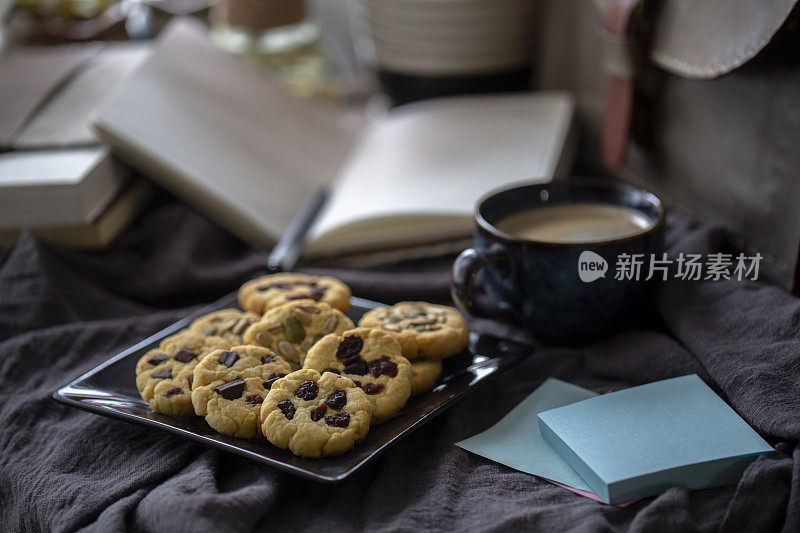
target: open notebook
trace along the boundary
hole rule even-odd
[[[341,110],[294,99],[282,86],[257,69],[213,47],[202,24],[188,20],[177,20],[167,28],[151,57],[98,111],[94,124],[99,135],[125,159],[248,242],[260,248],[270,248],[286,229],[303,200],[321,187],[330,187],[330,197],[311,230],[305,252],[314,255],[336,255],[447,241],[471,233],[470,214],[479,195],[506,183],[528,179],[549,180],[568,169],[572,148],[570,133],[574,107],[571,97],[562,93],[540,93],[440,99],[401,107],[369,123],[362,131],[355,133],[345,128]]]

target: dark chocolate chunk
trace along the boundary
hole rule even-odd
[[[344,373],[354,375],[359,375],[361,376],[367,374],[368,366],[366,362],[359,355],[348,358],[344,363]]]
[[[276,356],[273,354],[270,355],[262,356],[261,360],[262,364],[266,364],[272,362],[276,360]]]
[[[219,358],[219,363],[229,368],[233,366],[239,359],[238,353],[234,351],[224,351]]]
[[[245,388],[245,383],[242,379],[238,378],[234,380],[216,387],[213,389],[226,400],[234,400],[241,397]]]
[[[161,353],[159,353],[148,359],[148,363],[154,366],[155,366],[164,361],[168,359],[168,355]]]
[[[259,405],[263,403],[263,399],[264,398],[259,395],[247,395],[245,399],[246,403],[252,405]]]
[[[310,417],[313,422],[316,422],[323,418],[327,410],[327,405],[321,404],[315,409],[310,412]]]
[[[185,348],[179,351],[175,356],[176,360],[183,363],[187,363],[197,357],[197,354],[194,352]]]
[[[282,373],[278,374],[272,373],[269,378],[269,379],[264,382],[263,384],[265,389],[269,390],[275,382],[279,379],[286,376],[284,375],[287,375]]]
[[[345,391],[340,389],[337,389],[325,399],[325,403],[332,408],[337,409],[341,409],[347,404],[347,399]]]
[[[295,414],[296,409],[293,403],[289,400],[283,400],[277,404],[277,406],[285,416],[288,420],[292,420]]]
[[[173,388],[165,393],[165,398],[169,398],[174,396],[183,394],[185,392],[180,388]]]
[[[172,378],[172,373],[171,369],[166,369],[153,373],[152,376],[153,378],[160,379],[167,379]]]
[[[325,421],[327,425],[336,427],[345,428],[349,425],[350,415],[346,413],[340,413],[335,415],[325,417]]]
[[[331,368],[325,368],[327,369],[323,370],[323,374],[325,372],[330,372],[338,375],[340,374],[338,370]]]
[[[391,377],[396,377],[398,372],[397,364],[389,360],[389,359],[386,355],[380,359],[370,361],[367,365],[369,374],[376,378],[382,375],[387,375]]]
[[[189,388],[191,389],[193,385],[193,376],[189,376],[188,379]]]
[[[315,399],[317,397],[319,389],[317,384],[313,381],[307,380],[302,382],[296,391],[295,396],[308,401]]]
[[[343,340],[339,346],[336,353],[337,358],[342,359],[346,359],[352,356],[359,354],[363,347],[363,339],[357,335],[349,335],[343,339]]]
[[[373,395],[380,393],[385,387],[381,384],[375,384],[369,383],[364,385],[363,389],[366,394]]]

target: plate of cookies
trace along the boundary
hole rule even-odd
[[[466,321],[455,308],[424,302],[402,302],[389,306],[351,296],[350,288],[335,278],[294,273],[277,273],[250,280],[237,291],[126,350],[55,392],[55,400],[89,411],[162,430],[237,454],[311,480],[332,483],[342,481],[403,437],[434,418],[489,377],[515,364],[530,352],[525,346],[485,335],[470,334]]]

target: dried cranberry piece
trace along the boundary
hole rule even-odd
[[[313,422],[316,422],[323,418],[327,410],[327,406],[324,404],[322,404],[315,409],[311,411],[310,417]]]
[[[341,413],[334,415],[325,417],[325,421],[327,425],[335,427],[346,428],[349,424],[350,419],[350,415],[346,413]]]
[[[183,348],[175,355],[175,359],[180,362],[187,363],[196,358],[198,354],[190,350]]]
[[[270,289],[275,288],[281,290],[289,290],[293,287],[290,284],[282,282],[276,282],[274,283],[257,287],[257,291],[264,292]]]
[[[317,384],[313,381],[308,380],[302,382],[296,391],[294,395],[309,402],[317,397],[319,389]]]
[[[250,404],[251,405],[259,405],[263,403],[263,399],[264,398],[259,395],[247,395],[245,399],[246,403]]]
[[[363,389],[366,394],[373,395],[380,393],[385,387],[381,384],[375,384],[369,383],[364,385]]]
[[[362,388],[362,384],[361,382],[357,380],[353,380],[354,383],[357,387]]]
[[[148,360],[148,363],[154,366],[155,366],[164,361],[168,358],[166,354],[160,353],[155,355]]]
[[[388,356],[385,356],[379,359],[368,362],[368,370],[369,374],[376,378],[382,375],[387,375],[391,377],[396,377],[398,373],[398,369],[397,364],[389,360]]]
[[[296,412],[296,408],[293,403],[289,400],[283,400],[276,405],[288,420],[292,420]]]
[[[332,408],[337,409],[342,409],[346,405],[347,399],[345,391],[340,389],[336,389],[325,399],[325,403]]]
[[[282,373],[278,374],[272,373],[269,378],[269,379],[264,382],[263,385],[265,389],[269,390],[274,383],[279,379],[286,376],[287,375]]]
[[[349,335],[343,339],[336,352],[336,357],[340,359],[346,359],[360,353],[363,347],[363,339],[357,335]]]
[[[368,366],[366,362],[359,356],[355,356],[345,361],[345,365],[343,370],[346,374],[357,375],[363,375],[367,374]]]

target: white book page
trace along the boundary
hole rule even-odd
[[[558,165],[572,118],[574,104],[568,95],[560,93],[527,93],[514,95],[447,98],[411,105],[396,110],[367,130],[336,182],[329,200],[311,231],[307,251],[312,252],[338,247],[345,248],[377,247],[420,237],[430,240],[438,235],[447,238],[471,231],[470,217],[477,200],[488,191],[511,182],[530,180],[546,182],[552,179]]]

